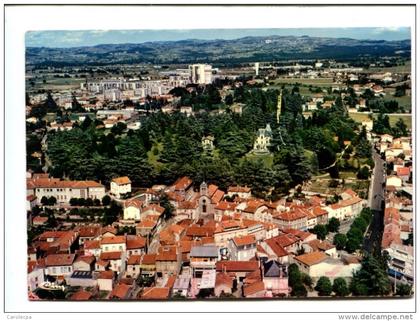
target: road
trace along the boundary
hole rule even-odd
[[[369,253],[374,253],[375,251],[378,255],[381,251],[381,242],[383,230],[384,209],[383,211],[384,195],[385,169],[384,170],[385,161],[381,159],[380,155],[373,149],[373,157],[375,164],[374,170],[373,171],[368,203],[373,212],[373,218],[366,235],[368,236],[365,239],[363,249]]]

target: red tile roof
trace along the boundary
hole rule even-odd
[[[256,270],[259,269],[259,263],[256,261],[218,261],[216,264],[216,270],[218,271],[235,272],[251,272]]]
[[[140,297],[138,298],[145,300],[163,300],[168,298],[170,289],[166,287],[160,288],[154,287],[150,287],[148,288],[144,288],[143,292],[139,295]]]
[[[126,246],[128,250],[131,249],[135,249],[144,248],[146,245],[146,238],[139,236],[127,236]]]
[[[155,254],[146,254],[144,255],[143,255],[141,264],[148,265],[154,265],[156,263],[156,259],[157,255]]]
[[[128,260],[127,263],[129,265],[140,265],[142,257],[141,255],[131,255]]]
[[[51,254],[46,257],[45,262],[46,266],[65,266],[72,265],[75,259],[75,254]]]
[[[189,185],[190,187],[192,183],[192,180],[185,176],[177,180],[174,185],[176,191],[180,191],[188,189]]]
[[[102,260],[120,260],[122,252],[118,251],[113,251],[115,252],[105,252],[101,253],[100,258]]]
[[[400,167],[398,168],[397,169],[397,175],[400,176],[409,176],[410,174],[410,170],[412,170],[408,167]]]
[[[116,285],[112,291],[110,295],[111,298],[126,299],[131,288],[129,285],[123,283],[119,283],[121,284]]]
[[[138,209],[141,209],[142,205],[143,207],[143,202],[141,200],[137,199],[131,199],[124,202],[124,207],[126,208],[130,207],[134,207]]]
[[[118,185],[131,184],[131,183],[130,179],[126,176],[122,177],[120,177],[114,178],[112,180],[112,182],[114,182]]]
[[[126,237],[124,236],[115,236],[111,237],[106,237],[102,238],[101,243],[101,245],[106,244],[115,244],[126,243]]]
[[[99,249],[100,247],[100,241],[98,240],[86,240],[84,243],[84,249]]]
[[[216,277],[215,286],[224,285],[225,285],[230,288],[234,287],[233,286],[233,278],[226,273],[220,272],[216,274]]]
[[[100,271],[98,277],[98,279],[113,279],[114,277],[114,272],[110,270],[106,270],[108,271]]]
[[[290,254],[273,238],[271,239],[269,239],[265,240],[265,242],[272,250],[277,257],[282,257],[287,256]]]
[[[242,246],[254,244],[256,243],[256,240],[254,235],[246,235],[248,236],[236,237],[232,239],[236,246]]]
[[[315,251],[317,252],[308,253],[298,256],[297,255],[294,259],[301,262],[306,265],[311,266],[320,263],[329,257],[325,254],[326,253]]]
[[[249,193],[251,190],[251,188],[244,186],[246,187],[240,186],[231,186],[228,188],[228,192],[231,193]]]
[[[70,297],[70,300],[80,301],[84,301],[89,300],[92,296],[92,294],[91,293],[84,290],[80,290],[76,292]]]
[[[244,295],[245,297],[261,292],[265,291],[265,286],[264,282],[260,281],[259,281],[243,287]]]

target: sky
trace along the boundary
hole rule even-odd
[[[406,27],[399,28],[395,27],[389,28],[380,27],[376,28],[306,28],[262,29],[201,29],[185,30],[181,29],[171,30],[102,30],[58,31],[27,31],[25,40],[26,46],[33,47],[60,47],[58,48],[85,46],[92,46],[100,44],[139,43],[154,41],[174,41],[188,39],[201,39],[205,40],[218,39],[234,39],[249,36],[270,36],[274,35],[287,36],[296,36],[331,37],[336,38],[343,37],[356,39],[383,40],[399,40],[410,39],[410,28]]]

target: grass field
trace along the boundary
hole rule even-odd
[[[412,127],[412,118],[411,114],[403,115],[399,114],[395,115],[391,114],[388,114],[390,121],[390,125],[393,127],[400,117],[401,118],[410,130]],[[361,113],[355,112],[357,113],[349,113],[349,116],[353,119],[358,122],[366,121],[369,120],[369,115],[366,113]]]
[[[388,67],[370,68],[365,70],[366,73],[383,73],[387,72],[396,73],[410,73],[411,71],[411,62],[409,61],[404,64],[405,65],[400,66]]]
[[[244,156],[246,158],[252,161],[262,160],[264,164],[267,168],[271,168],[273,164],[273,155],[271,154],[262,154],[264,155],[255,154],[252,152],[251,152]]]
[[[45,83],[40,79],[34,80],[36,85],[31,86],[28,79],[26,83],[26,88],[28,92],[35,91],[40,89],[49,90],[67,90],[80,88],[80,84],[86,80],[82,78],[64,78],[46,77],[46,82]]]
[[[293,84],[298,83],[304,85],[311,85],[314,87],[330,87],[336,85],[333,81],[333,78],[318,78],[314,79],[302,78],[279,78],[275,80],[274,81],[275,84]]]
[[[407,95],[400,97],[395,97],[394,94],[395,91],[392,89],[385,89],[386,94],[383,99],[386,101],[390,101],[393,100],[397,101],[400,106],[405,107],[403,108],[407,111],[411,111],[411,96],[407,96]]]

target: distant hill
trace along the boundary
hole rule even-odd
[[[400,55],[409,57],[411,49],[410,40],[395,41],[375,40],[360,40],[345,38],[310,37],[306,36],[297,37],[292,36],[266,36],[262,37],[247,37],[231,40],[201,40],[193,39],[178,41],[168,41],[150,42],[135,44],[103,44],[95,46],[66,48],[29,47],[26,50],[26,61],[27,65],[45,66],[100,65],[120,63],[146,63],[159,64],[182,63],[199,63],[203,62],[216,63],[242,63],[260,61],[275,61],[291,59],[321,59],[325,58],[338,59],[349,59],[356,58],[362,55],[376,56],[393,56],[397,50]]]

